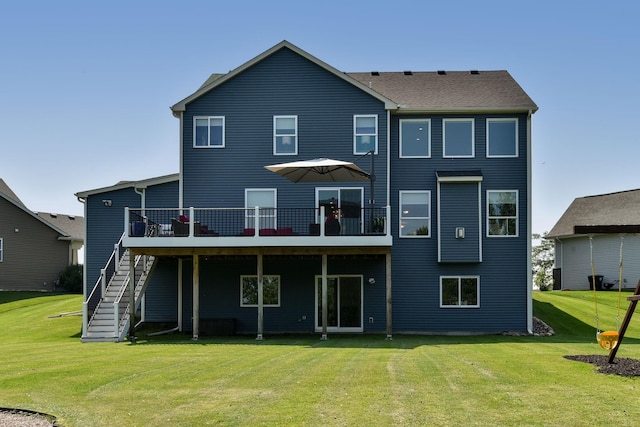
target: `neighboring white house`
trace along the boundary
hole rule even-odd
[[[603,289],[610,287],[616,290],[620,274],[620,261],[622,252],[622,266],[623,288],[635,288],[640,276],[640,193],[640,189],[576,198],[564,213],[546,237],[555,241],[554,289],[586,290],[591,288],[589,278],[592,274],[592,257],[596,276],[602,276]]]

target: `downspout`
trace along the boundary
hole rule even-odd
[[[145,211],[144,210],[146,207],[146,193],[145,188],[134,188],[134,191],[141,196],[141,210]],[[143,214],[144,216],[144,211]]]
[[[87,251],[87,228],[86,224],[87,212],[87,206],[86,199],[80,198],[82,197],[77,197],[77,200],[84,205],[83,209],[85,221],[85,225],[83,233],[84,243],[83,241],[84,247],[83,272],[83,283],[82,287],[83,291],[83,316],[82,333],[82,337],[86,337],[88,329],[88,320],[87,299],[87,285],[86,287],[87,279],[86,257]]]
[[[183,207],[183,199],[184,195],[183,184],[183,149],[184,139],[183,137],[184,131],[183,127],[184,123],[184,112],[181,111],[179,118],[179,180],[179,205],[178,207],[181,211]]]
[[[143,217],[146,217],[146,188],[138,188],[134,187],[135,192],[140,195],[141,200],[140,204],[141,208],[141,213]],[[145,321],[145,304],[144,295],[139,295],[142,300],[140,306],[140,321],[141,323]],[[143,255],[143,265],[146,265],[146,255]],[[133,284],[134,291],[137,284],[134,282],[129,282]]]
[[[555,246],[554,244],[554,268],[560,269],[560,284],[564,283],[564,271],[563,267],[564,261],[564,241],[558,237],[554,239]],[[560,259],[560,264],[557,263],[558,258]],[[562,290],[562,287],[559,289]]]
[[[533,312],[532,289],[533,285],[532,268],[532,262],[531,258],[532,254],[532,209],[531,205],[532,199],[532,157],[532,135],[531,126],[532,110],[530,109],[527,116],[527,255],[527,329],[529,334],[533,334]]]

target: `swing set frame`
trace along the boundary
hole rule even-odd
[[[576,225],[574,228],[574,234],[583,234],[587,235],[596,234],[612,234],[616,233],[623,234],[640,234],[640,225],[610,225],[600,226],[596,225],[580,226]],[[610,350],[607,362],[611,364],[614,362],[617,351],[621,344],[628,326],[635,311],[638,301],[640,301],[640,279],[635,289],[634,293],[626,298],[630,303],[622,323],[619,328],[617,345],[613,346]],[[596,291],[594,282],[594,293]],[[620,282],[618,286],[623,286]]]

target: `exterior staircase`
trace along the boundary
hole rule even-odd
[[[114,250],[114,254],[105,268],[90,295],[83,305],[83,325],[82,342],[116,342],[123,341],[129,331],[129,325],[130,319],[129,310],[130,292],[129,287],[130,281],[130,250],[121,247],[119,243]],[[145,292],[148,281],[156,264],[156,259],[151,256],[136,256],[135,263],[135,310],[139,308],[142,296]],[[110,278],[106,277],[108,271],[112,271]],[[92,305],[96,305],[92,314],[90,313]],[[110,270],[109,263],[113,264]],[[118,257],[119,253],[123,254]]]

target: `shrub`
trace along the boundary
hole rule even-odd
[[[71,293],[82,293],[83,277],[83,264],[77,264],[75,265],[71,265],[67,267],[60,273],[58,282],[58,286],[63,288],[67,291]]]

